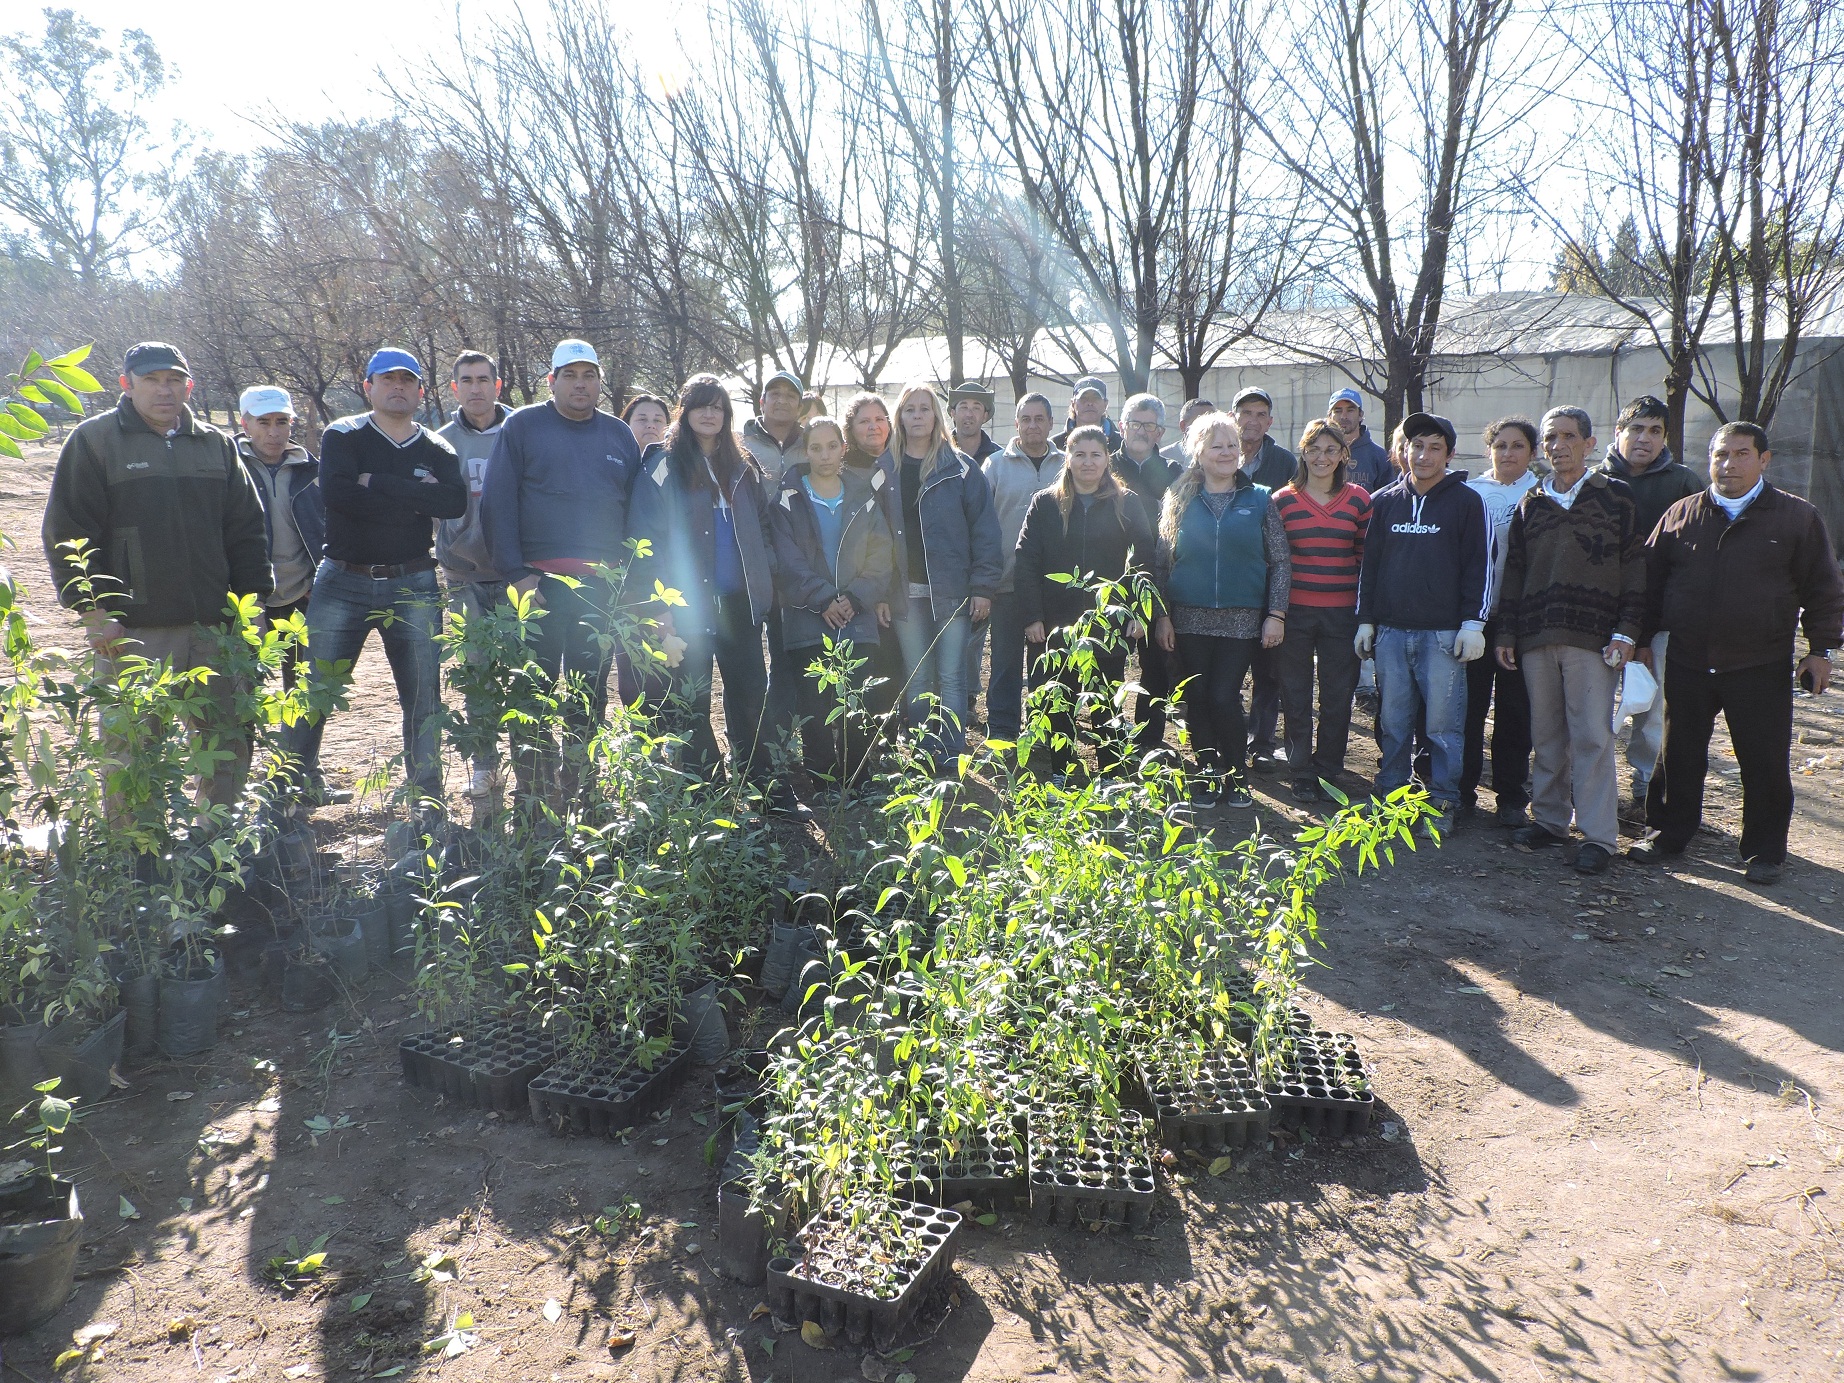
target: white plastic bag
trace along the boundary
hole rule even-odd
[[[1655,704],[1659,694],[1659,686],[1652,672],[1638,661],[1630,661],[1625,665],[1613,712],[1612,727],[1616,733],[1627,719],[1643,714]]]

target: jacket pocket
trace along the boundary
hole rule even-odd
[[[113,576],[118,584],[102,581],[98,587],[98,594],[108,597],[103,603],[110,608],[134,607],[146,603],[144,558],[141,538],[137,527],[115,529],[107,572],[100,572],[92,567],[92,575]]]

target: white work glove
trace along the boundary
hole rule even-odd
[[[1480,630],[1461,629],[1457,632],[1452,651],[1454,657],[1461,662],[1471,662],[1484,656],[1486,645],[1484,633]]]
[[[1369,624],[1361,624],[1357,629],[1354,644],[1355,650],[1360,659],[1367,659],[1373,655],[1376,638],[1376,626]]]

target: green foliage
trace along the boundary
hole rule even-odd
[[[23,459],[22,442],[39,441],[49,434],[50,425],[38,409],[57,405],[80,418],[84,410],[80,395],[100,392],[103,386],[81,366],[92,348],[88,344],[47,360],[37,351],[29,351],[19,369],[5,376],[5,387],[0,389],[0,456]]]
[[[57,1076],[34,1085],[33,1089],[41,1097],[36,1105],[29,1103],[12,1116],[14,1121],[32,1118],[27,1137],[6,1147],[6,1152],[24,1148],[43,1154],[44,1159],[44,1175],[48,1178],[54,1175],[52,1157],[64,1150],[52,1141],[63,1136],[75,1117],[73,1100],[67,1100],[54,1093],[61,1082]]]

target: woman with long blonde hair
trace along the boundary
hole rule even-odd
[[[1254,483],[1242,469],[1238,424],[1229,414],[1215,412],[1198,418],[1186,432],[1185,445],[1192,464],[1167,491],[1162,510],[1155,573],[1168,614],[1156,621],[1155,642],[1179,658],[1179,676],[1186,679],[1180,699],[1200,771],[1192,799],[1200,806],[1247,806],[1252,800],[1246,782],[1247,731],[1241,689],[1257,647],[1278,648],[1285,636],[1291,569],[1286,531],[1265,487]]]
[[[904,659],[911,724],[923,723],[931,696],[938,702],[943,719],[931,742],[943,759],[961,753],[971,697],[965,652],[972,624],[986,619],[1003,570],[1000,530],[988,483],[980,468],[953,447],[944,405],[932,386],[918,382],[905,387],[897,402],[895,435],[879,464],[895,496],[893,530],[899,599],[892,601],[893,626]]]

